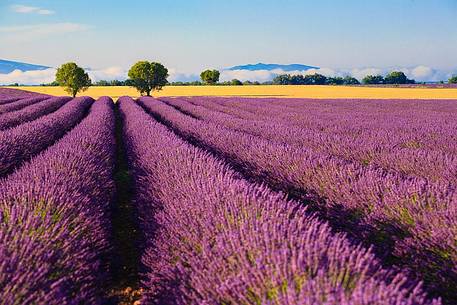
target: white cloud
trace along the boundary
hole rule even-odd
[[[172,68],[168,68],[168,75],[169,73],[168,81],[170,82],[174,82],[178,81],[187,82],[195,81],[200,79],[199,75],[195,73],[183,73],[176,70],[178,69]]]
[[[362,80],[365,76],[370,75],[380,75],[384,74],[384,73],[383,69],[376,68],[370,67],[372,68],[356,68],[346,71],[346,74],[353,77],[357,78],[358,80]]]
[[[457,70],[440,70],[421,65],[414,67],[393,67],[385,68],[371,67],[347,69],[337,69],[322,67],[324,68],[311,69],[304,71],[286,71],[278,69],[270,71],[264,70],[251,71],[243,70],[225,70],[221,72],[221,81],[228,81],[235,78],[245,82],[247,80],[263,82],[272,80],[275,76],[283,74],[300,75],[308,75],[318,73],[329,77],[334,76],[338,76],[342,77],[347,76],[351,76],[360,80],[367,75],[385,75],[391,71],[395,70],[404,72],[408,77],[420,82],[425,81],[445,81],[453,75],[457,73]]]
[[[45,37],[62,34],[78,32],[85,31],[91,28],[90,26],[82,24],[65,22],[67,23],[58,23],[40,24],[30,25],[8,26],[0,26],[0,39],[5,41],[16,42],[26,41],[33,40],[38,40]]]
[[[457,73],[457,69],[453,70],[440,70],[421,65],[421,66],[406,68],[402,67],[382,68],[369,68],[337,69],[325,68],[313,69],[305,71],[292,71],[274,70],[270,71],[264,70],[255,71],[237,70],[232,71],[226,70],[221,70],[221,81],[228,81],[235,78],[244,81],[249,80],[263,82],[272,80],[277,75],[283,74],[304,75],[317,73],[329,76],[353,76],[360,80],[365,76],[369,74],[379,74],[384,75],[393,70],[399,70],[404,72],[409,78],[413,78],[417,81],[435,81],[446,80]],[[28,85],[38,85],[44,83],[49,83],[55,80],[55,69],[51,68],[45,70],[24,72],[16,70],[8,74],[0,74],[0,85],[6,85],[16,83]],[[118,66],[114,66],[103,69],[86,69],[92,81],[95,82],[101,80],[123,80],[127,79],[127,69]],[[195,73],[182,73],[173,68],[168,70],[170,75],[168,79],[170,82],[179,81],[193,81],[199,79],[199,75]]]
[[[86,69],[89,75],[93,82],[101,80],[124,80],[128,78],[128,70],[118,66],[114,66],[107,68],[98,70],[96,69],[89,69],[91,68]],[[192,73],[184,73],[180,72],[173,68],[169,68],[169,75],[168,80],[169,82],[182,81],[186,82],[191,81],[199,80],[199,75]]]
[[[13,72],[6,74],[0,74],[0,85],[7,85],[16,83],[21,84],[28,85],[32,85],[45,83],[49,83],[55,80],[55,74],[56,70],[52,68],[51,69],[32,71],[28,71],[24,72],[19,70],[14,70]]]
[[[99,70],[95,70],[87,69],[87,72],[93,82],[96,82],[100,80],[109,80],[107,81],[116,80],[123,80],[127,79],[127,71],[121,67],[115,66],[111,67],[109,67],[105,69]]]
[[[274,70],[276,71],[260,70],[255,71],[243,70],[225,70],[221,71],[220,80],[223,81],[229,81],[233,79],[237,79],[241,81],[246,81],[246,80],[263,82],[268,81],[275,77],[275,75],[280,71]],[[278,73],[281,74],[283,73]]]
[[[22,5],[12,5],[11,7],[12,11],[16,12],[17,13],[29,14],[32,13],[42,15],[50,15],[55,13],[54,11],[37,7]]]
[[[53,82],[55,80],[56,68],[51,68],[46,70],[28,71],[24,72],[19,70],[14,70],[13,72],[6,74],[0,74],[0,85],[7,85],[16,83],[26,85],[36,85]],[[110,67],[105,69],[97,70],[86,69],[87,72],[92,81],[95,82],[101,80],[115,80],[113,79],[123,80],[127,78],[127,74],[126,70],[120,67]]]
[[[267,70],[258,70],[254,71],[244,70],[223,70],[220,77],[221,81],[229,81],[233,79],[237,79],[241,81],[246,81],[248,80],[253,81],[264,82],[272,80],[275,76],[283,74],[298,75],[309,75],[317,73],[322,74],[326,76],[332,76],[339,75],[339,72],[329,68],[321,68],[317,69],[311,69],[303,71],[285,71],[281,69]]]

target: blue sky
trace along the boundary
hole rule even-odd
[[[106,69],[115,67],[126,69],[137,60],[146,59],[162,62],[175,73],[194,74],[206,67],[222,68],[240,64],[261,62],[278,63],[300,63],[333,69],[333,71],[371,68],[386,69],[390,67],[412,67],[422,66],[437,70],[451,70],[457,68],[457,0],[385,0],[381,1],[339,0],[302,1],[294,0],[239,0],[223,1],[213,0],[119,1],[96,0],[30,0],[26,1],[2,0],[0,6],[0,58],[17,60],[53,66],[71,60],[91,69]]]

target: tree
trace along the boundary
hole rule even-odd
[[[457,84],[457,75],[455,75],[449,79],[448,82],[450,84]]]
[[[282,75],[277,75],[273,80],[273,84],[280,85],[324,85],[327,83],[327,79],[328,78],[323,75],[319,74],[315,74],[309,75],[304,76],[300,74],[296,75],[284,74]]]
[[[278,85],[290,85],[291,80],[291,76],[288,74],[281,74],[283,75],[278,75],[273,78],[273,84]]]
[[[365,84],[382,84],[384,83],[384,79],[382,75],[367,75],[362,79],[362,83]]]
[[[308,77],[311,81],[311,84],[316,85],[325,85],[327,82],[327,77],[323,75],[316,73],[315,74],[309,75],[308,75],[304,78]]]
[[[345,76],[347,77],[344,77],[343,81],[344,85],[359,85],[360,83],[356,78],[349,76]]]
[[[344,79],[341,77],[331,77],[327,78],[327,84],[332,85],[343,85],[344,83]]]
[[[132,79],[128,79],[124,81],[124,86],[127,86],[134,87],[135,83]]]
[[[217,83],[219,80],[220,72],[217,70],[204,70],[200,75],[202,81],[206,84],[212,85],[213,84]]]
[[[110,83],[108,81],[104,80],[100,80],[98,81],[93,85],[98,86],[110,86]]]
[[[56,76],[56,82],[60,85],[58,86],[64,87],[66,92],[70,94],[74,97],[80,92],[86,91],[90,85],[91,87],[91,81],[87,73],[80,67],[75,63],[70,62],[62,65],[57,69]]]
[[[399,71],[391,71],[384,79],[384,83],[387,84],[405,84],[414,83],[414,80],[412,80],[408,79],[406,75],[403,72]]]
[[[168,69],[161,64],[156,62],[140,61],[131,67],[128,73],[130,80],[128,83],[132,83],[133,85],[140,93],[142,96],[145,92],[147,96],[151,96],[151,91],[157,90],[161,90],[163,86],[167,85]]]
[[[230,85],[235,86],[239,86],[244,84],[240,81],[241,80],[236,79],[232,79],[230,83]]]

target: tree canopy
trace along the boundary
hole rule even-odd
[[[202,72],[201,72],[200,76],[202,81],[206,84],[211,84],[209,85],[215,84],[219,81],[220,73],[218,70],[206,70]]]
[[[455,75],[449,79],[448,82],[450,84],[457,84],[457,75]]]
[[[244,84],[239,80],[237,79],[232,79],[230,83],[230,85],[239,86]]]
[[[296,75],[284,74],[283,75],[279,75],[274,78],[273,81],[274,84],[283,85],[321,85],[326,84],[327,80],[328,79],[324,76],[319,74],[307,75],[304,76],[300,74]]]
[[[65,91],[70,94],[74,97],[80,92],[86,91],[90,85],[91,87],[91,81],[87,73],[80,67],[75,63],[71,62],[62,65],[57,69],[56,76],[56,81],[60,86],[64,87]]]
[[[150,97],[152,91],[157,90],[161,90],[163,86],[167,85],[168,69],[161,64],[156,62],[140,61],[131,67],[128,73],[129,78],[131,79],[132,85],[134,87],[139,91],[141,95],[145,94]]]
[[[323,75],[315,73],[317,74],[305,75],[305,76],[300,74],[296,75],[292,75],[288,74],[277,75],[273,80],[272,84],[283,85],[343,85],[350,85],[359,84],[359,81],[353,77],[347,76],[343,78],[341,77],[327,77]]]
[[[399,71],[393,71],[386,75],[386,76],[384,79],[384,83],[387,84],[408,84],[413,83],[416,81],[408,79],[406,75],[403,72]]]
[[[355,78],[350,76],[347,76],[343,78],[343,84],[346,85],[358,85],[360,84],[359,80]]]
[[[365,84],[383,84],[384,82],[384,77],[381,75],[367,75],[362,79],[362,83]]]

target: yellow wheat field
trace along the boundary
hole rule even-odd
[[[274,85],[266,86],[258,85],[256,86],[170,86],[164,87],[162,91],[154,92],[153,96],[231,96],[264,97],[301,98],[355,98],[378,99],[457,99],[457,88],[390,88],[368,87],[330,86],[280,86]],[[111,96],[114,100],[123,95],[134,96],[138,96],[138,92],[134,88],[128,87],[91,87],[81,95],[91,96],[95,98],[102,96]],[[62,88],[56,87],[50,87],[29,86],[25,87],[19,87],[19,89],[54,95],[67,95]]]

